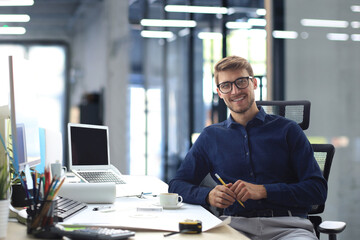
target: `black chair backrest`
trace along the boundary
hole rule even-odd
[[[335,149],[333,145],[331,144],[312,144],[313,149],[315,158],[323,174],[324,178],[328,181],[331,167],[333,158],[335,153]],[[309,214],[318,214],[323,212],[325,207],[325,203],[321,205],[313,205],[311,210],[310,210]]]
[[[311,103],[306,100],[300,100],[298,101],[256,101],[257,105],[263,107],[266,113],[270,114],[279,115],[285,117],[294,121],[298,123],[300,127],[304,130],[308,129],[310,120],[310,109]],[[312,144],[314,152],[314,156],[320,167],[324,177],[328,182],[328,180],[331,166],[335,150],[334,146],[330,144]],[[309,213],[310,214],[318,214],[324,211],[325,204],[320,205],[313,205]]]
[[[300,127],[304,130],[308,129],[310,120],[310,108],[311,104],[310,101],[304,100],[300,100],[298,101],[258,101],[256,102],[258,106],[262,106],[266,113],[270,114],[279,115],[285,117],[294,121],[298,123]]]

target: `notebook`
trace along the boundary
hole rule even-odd
[[[109,134],[109,130],[107,126],[84,124],[79,124],[69,123],[68,126],[69,159],[69,167],[72,172],[82,180],[89,183],[95,183],[114,182],[117,184],[126,184],[121,174],[115,166],[111,165],[110,160]]]

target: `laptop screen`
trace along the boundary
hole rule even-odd
[[[72,161],[72,166],[84,166],[105,165],[109,165],[108,142],[108,128],[105,126],[92,125],[82,124],[69,124],[69,141],[70,161]]]

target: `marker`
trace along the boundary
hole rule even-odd
[[[98,206],[100,207],[95,207],[94,206],[93,211],[98,211],[106,209],[110,209],[113,207],[111,206]]]
[[[225,186],[226,186],[225,182],[222,180],[220,176],[216,173],[215,175],[221,183]],[[245,207],[241,201],[237,199],[237,200],[241,205],[241,206],[245,208]]]

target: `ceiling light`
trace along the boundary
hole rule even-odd
[[[358,21],[352,21],[351,24],[352,28],[360,28],[360,22]]]
[[[349,39],[349,35],[348,34],[336,33],[329,33],[328,32],[327,37],[329,40],[338,41],[347,41]]]
[[[227,8],[223,7],[216,7],[202,6],[198,6],[178,5],[168,5],[166,6],[165,7],[165,11],[170,12],[180,12],[193,13],[212,14],[227,14],[228,12]]]
[[[298,33],[295,31],[282,31],[276,30],[272,32],[272,34],[274,38],[285,39],[296,39],[298,37]]]
[[[316,27],[328,27],[343,28],[347,28],[349,24],[348,21],[336,20],[330,20],[312,19],[301,19],[301,21],[300,21],[303,26]]]
[[[353,12],[360,12],[360,5],[353,5],[350,7]]]
[[[0,0],[0,6],[31,6],[35,3],[34,2],[33,0]]]
[[[265,16],[266,14],[266,9],[257,9],[256,12],[257,15],[260,16]]]
[[[203,39],[222,39],[222,37],[223,37],[221,33],[211,32],[201,32],[198,34],[198,38]]]
[[[196,21],[190,20],[173,20],[155,19],[142,19],[139,23],[143,26],[162,27],[195,27],[196,25]]]
[[[264,19],[254,18],[250,18],[249,20],[248,18],[248,23],[252,25],[253,26],[259,26],[263,27],[266,26],[266,20]]]
[[[360,41],[360,34],[352,34],[351,37],[352,40],[355,41]]]
[[[0,14],[0,22],[29,22],[30,20],[30,16],[26,14]]]
[[[7,35],[5,34],[17,35],[21,35],[26,33],[26,29],[23,27],[9,27],[6,25],[1,27],[0,28],[0,34]]]
[[[227,22],[226,25],[227,28],[230,29],[249,29],[253,26],[247,22]]]
[[[174,37],[174,34],[170,31],[154,31],[144,30],[142,31],[141,32],[141,36],[145,38],[170,38]]]

